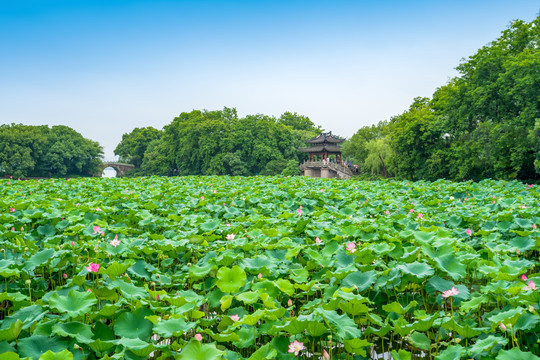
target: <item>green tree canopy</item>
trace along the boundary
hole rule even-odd
[[[50,128],[46,126],[30,126],[19,124],[0,125],[0,171],[5,175],[11,175],[17,177],[26,177],[30,176],[39,177],[84,175],[91,175],[99,171],[103,151],[101,146],[96,142],[84,138],[81,134],[66,126],[54,126]]]
[[[142,154],[138,174],[183,175],[210,174],[245,175],[266,174],[271,175],[280,174],[287,168],[287,173],[291,173],[291,160],[298,164],[306,156],[296,149],[305,146],[303,141],[316,135],[320,130],[307,117],[287,112],[277,118],[260,114],[239,118],[235,108],[225,108],[217,111],[197,110],[182,113],[169,124],[152,140],[142,135],[141,129],[136,129],[131,133],[125,134],[115,153],[133,161],[135,155],[140,156],[143,146],[139,142],[145,142],[146,148]]]

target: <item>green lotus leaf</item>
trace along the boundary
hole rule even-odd
[[[400,351],[392,350],[391,354],[393,359],[394,360],[411,360],[411,353],[404,350],[398,350]]]
[[[89,312],[94,304],[98,303],[93,293],[89,292],[80,292],[73,290],[69,291],[67,296],[59,295],[56,291],[49,299],[49,304],[51,308],[57,309],[60,313],[65,314],[69,317],[74,318]]]
[[[237,347],[237,348],[244,349],[249,347],[255,344],[255,336],[254,331],[252,327],[243,326],[238,330],[236,332],[237,336],[238,334],[239,340],[234,342],[233,341],[233,345]]]
[[[236,295],[236,299],[243,302],[245,304],[252,304],[258,301],[259,297],[259,293],[258,292],[248,291],[249,292],[244,292],[238,295]],[[232,302],[232,297],[231,300]]]
[[[277,349],[274,348],[273,344],[269,343],[261,347],[251,355],[248,359],[249,360],[257,360],[274,359],[277,355]]]
[[[417,332],[413,332],[412,334],[406,337],[407,341],[413,346],[419,349],[429,351],[430,347],[430,342],[428,337],[423,333]]]
[[[100,339],[96,339],[96,340],[89,342],[88,345],[94,350],[98,352],[104,352],[110,349],[115,346],[116,346],[116,341],[103,341]]]
[[[7,323],[2,323],[0,330],[0,341],[12,341],[18,338],[19,335],[23,327],[23,323],[21,320],[17,319],[13,322]]]
[[[312,313],[321,315],[324,320],[329,324],[332,330],[336,332],[340,339],[344,340],[349,339],[359,338],[363,335],[361,331],[356,324],[351,318],[346,315],[340,315],[335,311],[318,308]]]
[[[64,351],[56,352],[52,352],[50,349],[39,357],[39,360],[71,360],[74,358],[72,353],[66,349],[62,350]]]
[[[440,353],[439,355],[434,358],[437,360],[453,360],[460,359],[462,354],[466,351],[465,350],[462,346],[458,345],[451,345]]]
[[[526,312],[526,313],[521,314],[513,327],[517,330],[533,330],[540,321],[540,316]]]
[[[483,352],[490,352],[496,345],[503,346],[508,343],[508,339],[499,336],[490,335],[485,338],[478,340],[468,349],[468,353],[472,356],[474,356]]]
[[[37,228],[38,235],[39,234],[46,237],[51,237],[55,235],[56,233],[56,227],[52,225],[42,225]]]
[[[68,343],[62,340],[57,337],[53,337],[40,335],[34,335],[29,337],[23,338],[18,340],[18,350],[19,354],[23,357],[28,357],[34,359],[39,359],[41,355],[45,353],[50,350],[52,352],[60,352],[68,348]]]
[[[142,340],[148,340],[152,332],[152,323],[144,317],[154,314],[150,309],[140,308],[132,312],[126,312],[120,315],[117,321],[115,322],[114,327],[115,334],[120,337],[133,339],[138,338]]]
[[[217,275],[218,280],[216,284],[220,290],[226,293],[232,293],[236,292],[245,285],[246,279],[246,272],[238,266],[236,265],[231,268],[226,267],[222,267],[218,270]]]
[[[328,327],[324,324],[320,322],[316,321],[309,321],[307,324],[306,330],[308,334],[314,337],[319,337],[325,334],[329,331]]]
[[[192,340],[184,347],[182,351],[178,357],[179,360],[216,360],[223,359],[225,352],[217,349],[215,344],[202,344],[200,341]]]
[[[210,220],[200,225],[199,228],[200,228],[202,232],[209,232],[217,229],[220,225],[221,224],[219,220]]]
[[[0,262],[0,276],[4,277],[5,278],[9,278],[13,276],[20,277],[21,270],[15,268],[11,268],[11,266],[15,266],[17,264],[13,261],[1,259]]]
[[[366,290],[374,284],[376,280],[377,276],[375,271],[359,272],[361,271],[347,275],[342,281],[343,287],[354,287],[358,289],[358,292],[362,292]]]
[[[25,261],[25,264],[24,269],[30,271],[34,270],[36,267],[41,266],[47,263],[50,259],[54,258],[54,253],[56,252],[52,249],[48,248],[36,253],[29,258],[29,259]]]
[[[533,354],[534,353],[528,352],[524,352],[522,351],[518,348],[515,347],[510,350],[504,350],[500,351],[495,359],[498,360],[540,360],[540,357]]]
[[[418,304],[417,302],[413,300],[405,308],[398,302],[393,302],[389,304],[383,305],[382,308],[385,311],[389,313],[391,312],[395,312],[396,314],[401,315],[406,313],[416,306]]]
[[[48,312],[39,305],[30,305],[32,306],[25,307],[19,310],[15,313],[5,318],[2,323],[0,329],[3,329],[10,324],[18,319],[22,321],[24,325],[23,325],[22,329],[26,329],[30,327],[35,323],[41,320]]]
[[[398,265],[397,268],[401,270],[403,273],[412,275],[418,278],[422,279],[426,277],[430,276],[434,274],[434,271],[432,267],[425,263],[417,262],[407,264],[403,265]]]
[[[497,328],[501,322],[506,325],[510,324],[513,326],[515,325],[519,317],[524,313],[524,309],[520,307],[519,307],[505,311],[501,311],[496,314],[489,317],[488,320],[492,322],[492,329]]]
[[[18,360],[20,359],[19,355],[15,352],[11,351],[4,351],[0,352],[0,360]]]
[[[92,340],[93,334],[89,325],[79,322],[69,322],[65,323],[59,323],[55,324],[52,328],[52,333],[64,337],[68,337],[75,338],[78,342],[87,344],[93,341]]]
[[[127,272],[132,276],[142,278],[149,281],[152,275],[146,268],[147,263],[143,260],[136,260],[134,265],[127,269]]]
[[[126,262],[121,264],[115,261],[108,265],[106,269],[100,268],[99,274],[107,274],[113,279],[123,274],[127,271],[127,269],[133,266],[135,262],[133,260],[129,260]]]
[[[127,349],[132,352],[136,355],[141,357],[145,357],[149,355],[153,351],[157,348],[151,343],[149,343],[144,341],[139,338],[129,338],[125,337],[116,341],[118,345],[123,345]]]
[[[197,265],[192,265],[189,271],[190,276],[193,280],[197,280],[203,278],[210,273],[210,272],[214,267],[214,265],[208,263],[201,266]]]
[[[191,323],[186,323],[183,319],[180,318],[176,319],[171,319],[162,321],[153,327],[154,333],[166,338],[170,338],[173,336],[180,336],[192,329],[196,327],[197,324],[193,322]]]
[[[524,251],[532,249],[536,246],[537,242],[534,238],[530,237],[516,237],[509,241],[510,245],[511,245],[515,247],[521,251]]]

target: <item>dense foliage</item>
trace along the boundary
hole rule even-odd
[[[0,190],[1,245],[0,276],[2,283],[0,318],[0,354],[9,359],[98,359],[275,359],[313,358],[364,359],[372,353],[391,352],[394,359],[411,359],[411,355],[442,359],[539,359],[538,336],[540,332],[540,237],[536,225],[540,220],[540,188],[516,182],[364,182],[305,178],[216,176],[155,178],[24,181],[2,180]]]
[[[99,171],[101,164],[102,148],[98,143],[84,138],[81,134],[66,126],[30,126],[19,124],[0,125],[0,172],[3,176],[24,177],[48,177],[82,175],[92,175]]]
[[[359,163],[364,164],[364,171],[381,174],[383,168],[381,156],[386,155],[388,172],[400,178],[433,180],[443,178],[459,180],[470,179],[478,180],[486,178],[531,180],[540,178],[540,56],[540,16],[531,22],[514,21],[498,39],[487,45],[457,67],[460,75],[436,91],[431,99],[417,98],[406,112],[376,126],[361,128],[345,146],[346,155],[355,157]],[[378,167],[364,163],[370,155],[372,159],[381,158]],[[378,146],[372,145],[379,140]]]
[[[305,146],[305,140],[315,136],[320,130],[306,117],[286,112],[278,118],[262,115],[249,115],[243,118],[239,118],[235,109],[225,108],[221,111],[203,111],[195,110],[189,113],[182,113],[161,131],[151,128],[137,128],[128,134],[124,134],[122,141],[115,150],[115,154],[120,155],[120,159],[141,167],[132,174],[149,175],[255,175],[298,174],[298,163],[305,158],[304,154],[298,152],[296,148]]]

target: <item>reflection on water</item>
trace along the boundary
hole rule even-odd
[[[116,177],[117,173],[112,167],[108,167],[103,170],[102,177],[103,177],[109,178]]]

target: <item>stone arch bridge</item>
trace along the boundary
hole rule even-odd
[[[136,167],[132,164],[123,163],[111,161],[104,161],[101,166],[100,173],[96,176],[101,176],[105,168],[110,167],[114,169],[117,173],[117,177],[121,177],[125,175],[126,172],[135,168]]]

